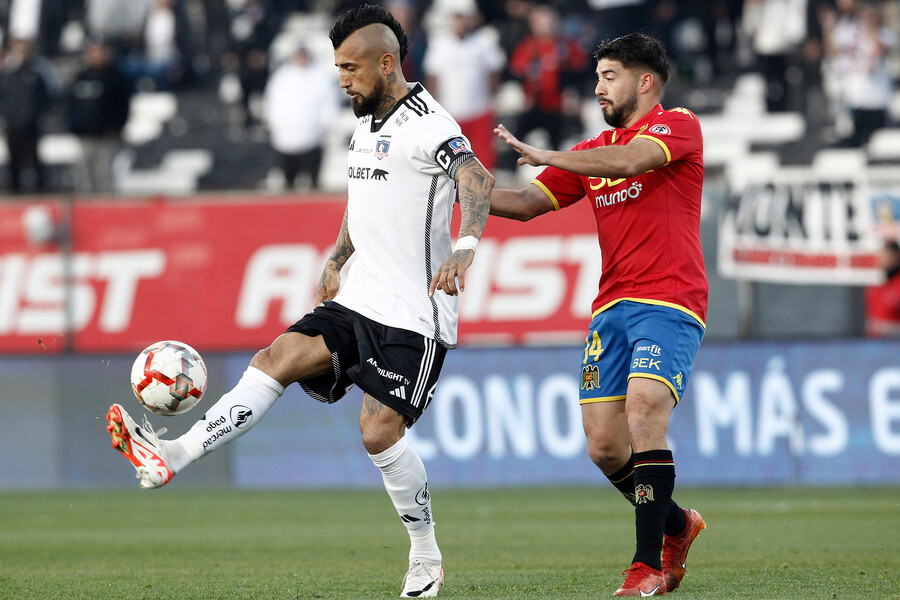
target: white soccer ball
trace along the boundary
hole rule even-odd
[[[154,343],[141,352],[136,359],[131,370],[131,381],[132,389],[138,401],[150,412],[165,416],[173,416],[187,412],[198,403],[207,387],[207,371],[204,361],[197,351],[190,346],[181,342],[169,340]]]

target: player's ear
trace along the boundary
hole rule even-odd
[[[649,71],[647,71],[640,74],[638,80],[638,88],[640,93],[645,93],[649,92],[653,88],[655,81],[655,77],[653,73]]]
[[[384,76],[389,75],[393,71],[395,63],[395,58],[391,53],[386,53],[382,55],[380,65]]]

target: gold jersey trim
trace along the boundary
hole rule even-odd
[[[532,183],[542,189],[549,199],[553,205],[555,211],[560,210],[560,206],[557,200],[554,195],[543,183],[536,179],[532,181]]]
[[[601,307],[592,313],[592,318],[616,304],[623,301],[629,301],[646,304],[669,307],[687,314],[693,318],[706,330],[705,322],[695,313],[686,307],[674,303],[652,299],[646,299],[631,297],[624,297],[612,301]]]
[[[661,165],[664,167],[671,162],[671,154],[665,143],[659,139],[655,137],[647,135],[640,134],[635,136],[635,138],[642,138],[654,141],[659,145],[664,152],[666,157],[666,161],[664,165]]]

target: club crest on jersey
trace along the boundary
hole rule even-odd
[[[468,152],[470,151],[468,146],[464,139],[460,138],[454,138],[448,142],[449,147],[452,151],[454,155],[456,155],[462,152]]]
[[[599,381],[599,368],[595,365],[585,365],[582,370],[581,383],[581,389],[587,391],[593,390],[599,387],[598,385]]]
[[[390,146],[390,141],[385,139],[379,139],[376,143],[375,150],[375,154],[376,158],[380,160],[388,157],[389,150]]]

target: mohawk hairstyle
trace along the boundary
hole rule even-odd
[[[641,33],[631,33],[611,40],[605,41],[599,45],[593,54],[594,59],[598,61],[604,59],[620,61],[626,69],[637,67],[645,67],[660,76],[663,84],[668,81],[670,74],[669,60],[665,49],[659,40],[651,36]]]
[[[356,31],[366,26],[377,23],[384,24],[392,30],[399,43],[401,64],[409,50],[409,41],[400,24],[390,12],[380,6],[365,4],[358,8],[350,10],[337,19],[329,34],[334,49],[339,48],[347,38]]]

